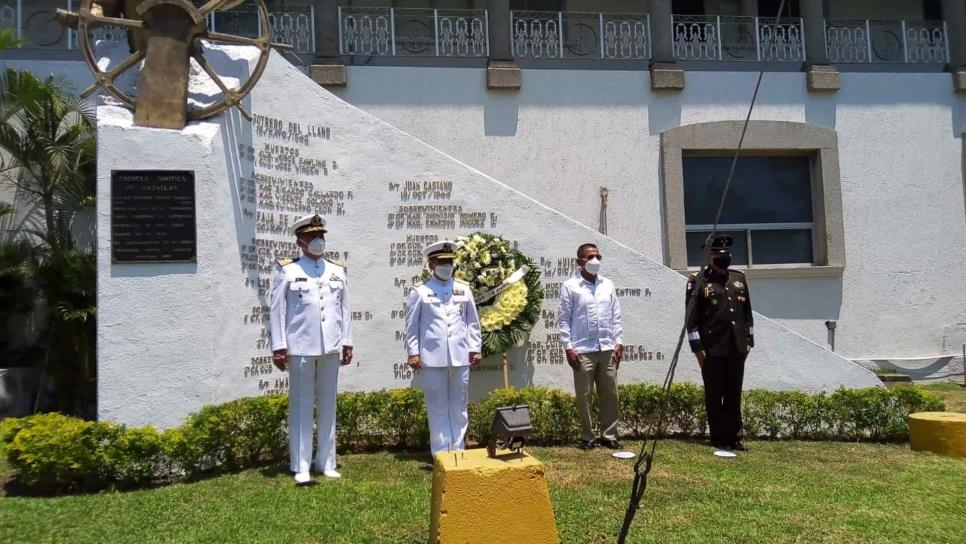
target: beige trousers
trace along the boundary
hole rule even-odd
[[[598,393],[601,418],[601,437],[610,440],[616,440],[619,417],[619,407],[617,385],[617,367],[612,358],[612,350],[595,352],[581,353],[579,370],[574,370],[574,380],[577,409],[581,427],[581,439],[591,441],[595,438],[592,429],[592,425],[590,401],[592,396],[592,389],[595,385]]]

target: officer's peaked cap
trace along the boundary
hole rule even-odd
[[[305,233],[320,232],[324,233],[328,231],[325,229],[326,219],[317,214],[313,214],[302,217],[292,225],[291,230],[295,235],[299,235]]]
[[[730,254],[735,240],[731,236],[725,235],[720,235],[715,237],[711,243],[710,250],[711,254]]]
[[[426,246],[423,251],[424,255],[428,258],[434,257],[439,258],[454,258],[457,245],[456,242],[449,240],[442,240]]]

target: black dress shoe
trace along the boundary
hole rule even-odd
[[[591,450],[595,448],[595,444],[594,441],[584,440],[579,440],[581,441],[577,444],[577,448],[583,450]]]
[[[739,440],[734,443],[730,449],[734,451],[747,452],[748,448]]]
[[[599,444],[609,449],[616,450],[622,448],[621,444],[615,439],[600,439]]]

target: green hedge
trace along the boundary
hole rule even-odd
[[[111,422],[91,422],[54,413],[0,420],[0,445],[22,486],[43,491],[139,487],[152,483],[188,479],[216,470],[230,471],[287,460],[287,399],[286,395],[242,399],[216,406],[208,406],[188,417],[181,426],[161,432],[151,427],[131,428]],[[746,436],[772,438],[897,441],[908,437],[907,415],[911,412],[944,410],[943,402],[920,387],[907,387],[839,390],[829,395],[755,390],[745,393],[743,407]],[[423,395],[415,389],[339,394],[337,421],[339,446],[345,450],[358,451],[385,448],[427,450],[428,432]],[[496,390],[485,399],[470,405],[470,441],[486,441],[494,407],[518,403],[528,404],[535,430],[529,440],[533,444],[552,445],[569,444],[579,435],[574,395],[547,388]],[[682,436],[703,436],[706,426],[702,389],[692,384],[676,384],[666,396],[657,385],[631,384],[619,387],[623,436],[641,438],[651,430],[659,407],[666,407],[667,434]]]

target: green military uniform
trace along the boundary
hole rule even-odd
[[[689,343],[693,353],[704,352],[705,360],[702,370],[705,392],[705,401],[712,442],[718,447],[731,448],[738,446],[742,424],[740,411],[741,393],[745,360],[754,342],[753,314],[747,282],[744,273],[725,267],[717,271],[710,267],[706,268],[700,287],[698,273],[691,274],[687,287],[686,304],[695,298],[693,309],[687,317],[687,331]],[[714,240],[711,251],[712,258],[730,258],[732,239],[722,235]]]

